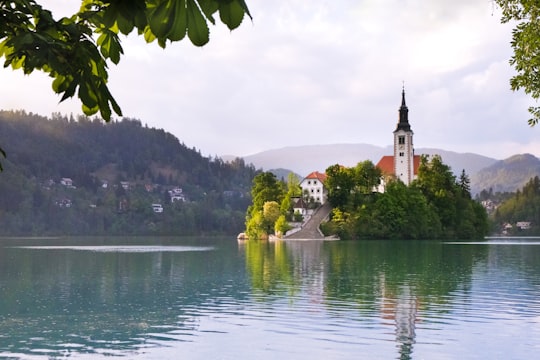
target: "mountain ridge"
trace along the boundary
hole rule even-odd
[[[362,143],[346,143],[342,144],[307,145],[291,146],[272,149],[241,157],[244,161],[264,170],[280,169],[280,173],[287,169],[303,177],[313,171],[325,171],[327,167],[336,164],[351,167],[364,160],[369,160],[376,164],[382,156],[392,154],[392,146],[384,147]],[[470,152],[463,153],[435,148],[416,148],[415,154],[421,154],[432,155],[437,154],[441,156],[444,163],[450,166],[455,175],[459,176],[464,169],[471,181],[471,193],[474,195],[482,190],[491,188],[495,191],[510,192],[518,190],[532,177],[540,175],[540,160],[531,154],[517,154],[501,160]],[[226,155],[223,160],[233,159],[238,156]]]
[[[225,160],[240,157],[257,167],[261,167],[266,170],[274,168],[286,168],[301,174],[307,174],[314,170],[323,171],[329,166],[336,164],[347,166],[355,166],[359,161],[370,160],[376,164],[382,156],[392,154],[392,146],[384,147],[362,143],[345,143],[341,144],[307,145],[291,146],[268,150],[245,156],[236,156],[228,155],[221,157]],[[475,173],[481,169],[495,163],[497,159],[473,153],[463,153],[433,148],[417,148],[415,154],[441,155],[443,161],[451,167],[455,174],[460,174],[463,168],[468,174]]]

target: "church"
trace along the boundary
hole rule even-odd
[[[409,121],[408,116],[409,111],[405,99],[405,91],[403,87],[402,94],[401,105],[398,111],[398,121],[397,126],[393,134],[394,141],[393,148],[393,155],[383,156],[376,165],[381,171],[382,175],[381,182],[373,191],[384,192],[388,181],[392,179],[399,179],[406,185],[410,185],[417,177],[421,156],[414,153],[413,134]],[[326,178],[326,174],[315,171],[306,176],[300,183],[303,193],[308,193],[317,202],[321,204],[325,203],[327,199],[327,190],[324,184]]]
[[[399,109],[398,121],[396,129],[393,133],[394,137],[393,151],[393,155],[383,156],[376,165],[383,172],[383,179],[378,190],[384,193],[385,183],[388,178],[396,178],[401,180],[404,184],[408,185],[417,177],[418,169],[420,162],[420,155],[414,155],[413,132],[410,125],[408,117],[408,108],[405,99],[405,91],[403,87],[401,106]]]

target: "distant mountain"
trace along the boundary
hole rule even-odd
[[[289,174],[292,173],[300,180],[302,180],[304,176],[296,173],[288,169],[279,168],[277,169],[269,169],[268,171],[272,173],[276,176],[276,178],[281,180],[282,179],[286,181],[287,181]]]
[[[285,168],[304,176],[315,170],[322,171],[334,164],[339,164],[349,167],[355,166],[359,161],[370,160],[376,164],[382,156],[392,154],[391,146],[382,147],[366,144],[332,144],[330,145],[318,145],[296,146],[270,150],[242,157],[246,163],[251,163],[256,167],[266,170],[278,168]],[[458,153],[439,149],[425,148],[418,148],[416,154],[439,154],[445,163],[451,167],[455,174],[460,174],[463,168],[469,176],[498,161],[495,159],[472,153]],[[224,159],[231,158],[235,157],[225,157]]]
[[[428,148],[421,148],[416,150],[416,154],[426,154],[431,155],[436,154],[440,155],[444,163],[451,167],[455,175],[460,175],[463,169],[470,178],[479,171],[499,161],[496,159],[473,153],[460,153],[438,149]]]
[[[492,188],[494,192],[513,192],[522,188],[533,176],[540,176],[540,159],[530,154],[522,154],[513,156],[504,160],[498,161],[474,174],[471,178],[471,189],[474,194],[484,189]]]
[[[269,150],[251,155],[242,156],[246,163],[250,163],[257,167],[266,170],[280,168],[284,168],[289,169],[303,176],[308,174],[313,171],[323,171],[328,167],[337,163],[346,166],[355,166],[358,162],[369,159],[376,162],[385,152],[384,148],[372,145],[364,144],[332,144],[330,145],[317,145],[295,146]],[[224,160],[235,158],[235,156],[224,157]]]

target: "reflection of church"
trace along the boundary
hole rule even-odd
[[[398,344],[399,360],[410,360],[413,352],[413,347],[416,337],[416,324],[418,320],[418,312],[419,302],[413,288],[410,284],[406,283],[399,287],[397,293],[387,293],[384,291],[385,287],[384,275],[381,279],[381,284],[383,291],[383,296],[381,300],[381,318],[392,321],[395,327],[396,344]]]
[[[409,123],[408,116],[408,108],[405,101],[405,92],[403,88],[401,106],[399,109],[399,116],[396,130],[393,132],[394,136],[393,155],[383,156],[379,161],[376,166],[382,170],[383,174],[383,178],[399,178],[404,184],[409,185],[417,176],[418,169],[420,162],[420,156],[414,154],[413,137],[413,132]],[[383,181],[379,190],[384,192],[385,181]]]

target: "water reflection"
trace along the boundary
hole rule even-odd
[[[177,358],[204,359],[217,356],[224,359],[255,358],[263,360],[277,357],[307,359],[324,357],[349,358],[363,354],[368,358],[416,359],[427,358],[501,358],[501,354],[512,354],[508,358],[531,358],[537,351],[535,340],[540,334],[540,247],[532,245],[509,246],[499,242],[457,243],[388,241],[336,242],[306,241],[248,242],[237,244],[234,239],[185,240],[147,239],[90,241],[71,239],[42,244],[38,240],[19,243],[0,241],[0,358],[32,358],[124,356],[130,358]],[[244,353],[247,343],[251,351]]]
[[[247,269],[254,289],[266,294],[294,294],[300,292],[307,293],[311,301],[326,304],[326,311],[332,312],[340,304],[356,303],[355,307],[367,318],[378,316],[382,325],[393,327],[399,359],[410,359],[416,339],[416,325],[420,320],[419,311],[446,313],[450,312],[448,303],[453,292],[470,290],[474,262],[486,257],[486,253],[478,252],[472,247],[455,248],[451,255],[444,252],[444,245],[438,242],[395,242],[385,241],[347,242],[328,242],[314,241],[308,242],[278,241],[274,242],[249,242],[244,245]]]
[[[226,274],[237,272],[238,266],[234,256],[228,261],[221,261],[212,247],[163,247],[158,251],[158,246],[145,247],[89,246],[58,245],[46,247],[31,246],[0,247],[0,332],[0,349],[6,350],[15,349],[23,353],[54,356],[71,353],[122,354],[151,346],[167,337],[165,334],[175,331],[191,334],[197,330],[197,311],[200,305],[226,297],[241,298],[247,291],[242,282],[236,282],[228,278]]]

